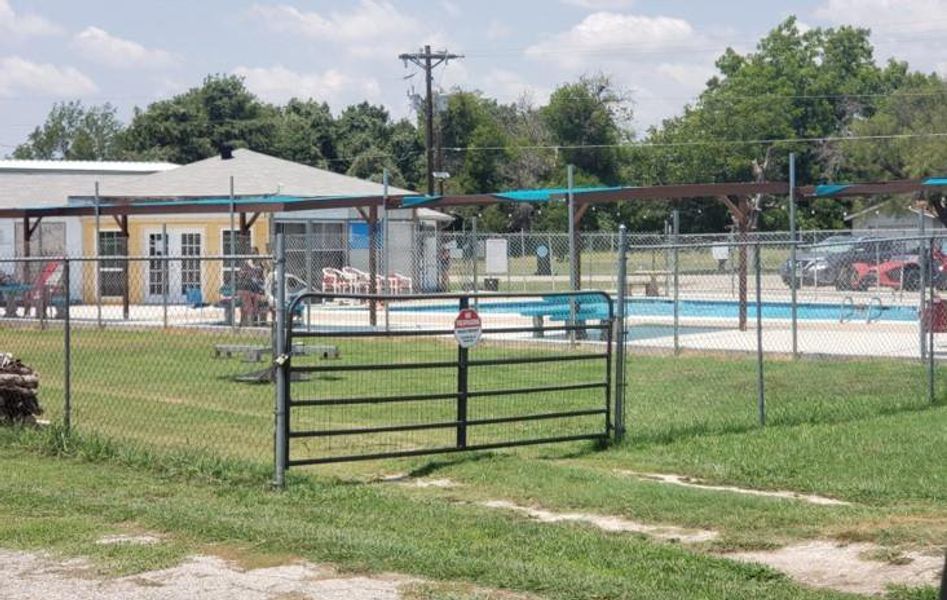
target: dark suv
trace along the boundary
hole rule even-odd
[[[830,237],[819,243],[799,248],[796,257],[796,282],[798,286],[834,286],[840,290],[851,290],[857,278],[852,265],[856,263],[878,264],[895,256],[907,254],[917,248],[910,248],[910,242],[844,235]],[[792,269],[791,260],[787,260],[780,268],[780,275],[784,283],[788,286],[792,285],[791,277]]]

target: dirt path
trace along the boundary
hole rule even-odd
[[[369,577],[341,575],[330,568],[304,563],[268,568],[243,570],[216,556],[194,556],[173,568],[114,579],[97,578],[88,562],[80,559],[58,560],[37,554],[0,550],[0,579],[3,583],[1,596],[6,600],[186,600],[194,598],[205,600],[280,600],[284,599],[355,600],[400,600],[402,587],[419,581],[401,576],[375,576]]]

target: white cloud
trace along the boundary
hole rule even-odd
[[[268,101],[283,102],[294,97],[315,99],[328,102],[335,107],[345,103],[365,100],[374,101],[378,99],[381,89],[377,79],[351,76],[334,69],[330,69],[322,73],[300,73],[280,65],[267,68],[239,66],[232,72],[244,78],[249,89]]]
[[[458,18],[463,14],[463,10],[454,2],[450,0],[442,0],[441,5],[442,9],[452,18]]]
[[[493,19],[489,24],[485,34],[488,40],[497,40],[511,36],[514,32],[510,26],[503,22],[496,19]]]
[[[562,4],[570,5],[597,11],[604,10],[613,10],[630,8],[634,4],[634,0],[562,0]]]
[[[413,17],[402,13],[388,0],[360,0],[349,12],[333,11],[326,14],[317,12],[305,12],[287,4],[272,5],[256,4],[249,9],[251,17],[259,19],[272,31],[300,35],[322,42],[345,45],[348,53],[357,57],[391,59],[391,54],[399,48],[403,51],[416,46],[424,30],[422,23]]]
[[[73,67],[60,67],[50,64],[35,63],[16,56],[0,58],[0,96],[8,97],[25,93],[36,93],[50,95],[61,98],[86,96],[96,92],[98,88],[91,79]]]
[[[667,77],[680,85],[690,88],[701,89],[714,74],[716,72],[715,68],[708,64],[692,64],[670,63],[662,63],[656,67],[656,72]]]
[[[17,37],[25,37],[45,35],[54,35],[62,32],[62,28],[42,16],[31,14],[18,14],[10,5],[9,0],[0,0],[0,32]]]
[[[115,36],[100,28],[91,26],[75,35],[74,44],[83,56],[99,63],[115,68],[142,68],[146,69],[167,67],[175,63],[175,58],[169,51],[148,48],[136,42]]]
[[[909,33],[937,31],[943,31],[947,25],[947,1],[943,0],[826,0],[813,12],[816,18],[836,24],[845,24],[867,26],[881,32],[900,32]]]
[[[634,53],[651,53],[675,50],[687,50],[695,47],[699,42],[699,37],[689,22],[676,18],[660,16],[655,17],[607,12],[597,12],[589,15],[571,29],[556,35],[526,49],[527,56],[542,59],[551,59],[567,67],[575,67],[592,62],[620,59]]]

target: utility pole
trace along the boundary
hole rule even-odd
[[[432,52],[431,47],[427,44],[422,51],[415,53],[406,53],[398,56],[407,65],[409,61],[425,71],[426,100],[425,104],[426,140],[427,195],[433,196],[435,192],[434,175],[434,147],[433,120],[434,112],[432,87],[433,83],[432,73],[434,68],[451,60],[463,58],[462,55],[452,54],[445,50]]]

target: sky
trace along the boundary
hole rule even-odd
[[[88,104],[113,103],[126,121],[134,109],[194,87],[209,73],[232,73],[244,77],[249,88],[266,101],[281,102],[295,96],[327,101],[334,110],[364,100],[385,105],[395,117],[411,116],[410,92],[423,92],[423,75],[397,58],[400,53],[415,51],[425,44],[465,56],[435,71],[435,83],[441,88],[475,89],[506,103],[525,97],[541,105],[556,86],[587,73],[603,72],[631,94],[634,104],[634,129],[639,133],[682,110],[701,90],[714,71],[714,60],[729,46],[741,52],[751,51],[758,39],[789,15],[796,15],[802,27],[853,25],[871,27],[879,61],[895,56],[926,72],[947,72],[947,0],[351,0],[0,0],[0,155],[10,153],[46,115],[55,101],[79,99]]]

